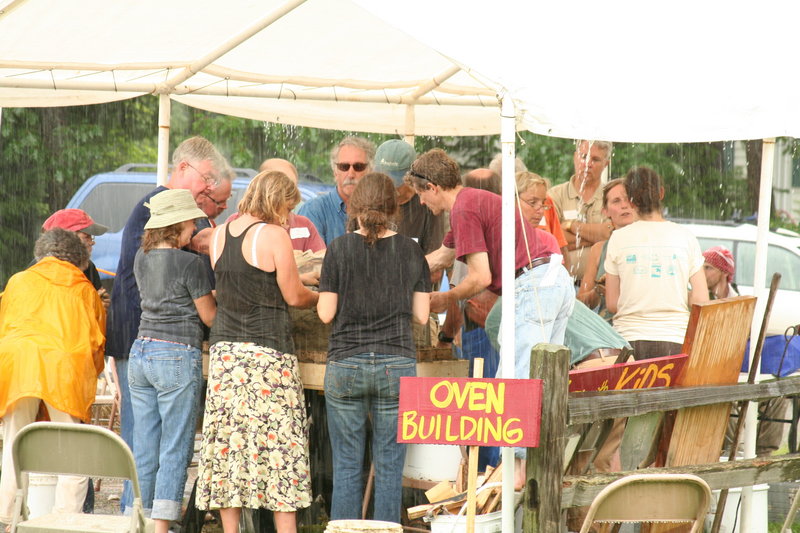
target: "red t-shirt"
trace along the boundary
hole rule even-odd
[[[492,279],[488,289],[497,294],[501,294],[501,242],[502,236],[501,197],[491,192],[465,187],[458,194],[450,213],[450,230],[444,238],[443,245],[456,250],[456,258],[463,261],[465,256],[472,253],[487,252]],[[558,244],[553,236],[544,232],[538,232],[526,221],[522,222],[515,209],[516,237],[515,269],[528,265],[530,259],[548,257],[554,253],[560,253]],[[531,256],[528,253],[522,231],[524,225]]]
[[[326,248],[325,243],[312,221],[304,216],[293,213],[289,213],[288,221],[289,229],[288,229],[294,250],[316,252]]]

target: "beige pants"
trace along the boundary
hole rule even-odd
[[[13,407],[3,418],[3,437],[2,470],[0,474],[0,522],[9,524],[13,516],[15,494],[17,489],[12,454],[12,443],[17,434],[26,426],[34,422],[36,418],[41,400],[37,398],[23,398],[15,403]],[[71,476],[58,476],[53,512],[65,512],[78,513],[82,510],[88,487],[88,481],[87,477]],[[56,409],[45,402],[51,422],[80,423],[79,419]]]

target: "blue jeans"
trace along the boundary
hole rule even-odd
[[[405,444],[397,443],[399,385],[401,377],[412,377],[416,375],[416,360],[396,355],[365,353],[352,356],[340,361],[327,362],[324,384],[328,427],[331,442],[333,463],[333,487],[331,519],[360,519],[363,496],[363,467],[368,417],[372,424],[372,462],[375,468],[374,519],[399,523],[401,518],[402,476],[405,460]]]
[[[199,394],[202,381],[202,362],[200,349],[183,344],[138,338],[132,346],[129,362],[128,375],[136,431],[134,437],[134,455],[141,489],[143,506],[153,519],[176,520],[180,518],[188,465],[191,458],[197,419]]]
[[[561,264],[551,263],[539,266],[520,275],[515,281],[514,291],[515,303],[515,365],[514,378],[519,379],[530,379],[530,358],[533,347],[540,343],[563,344],[568,319],[573,310],[575,299],[574,283],[566,270]],[[515,458],[526,459],[526,448],[515,448]],[[498,368],[498,378],[502,370]],[[501,304],[499,299],[496,306]]]
[[[121,399],[120,414],[120,435],[132,451],[134,450],[134,444],[133,440],[134,428],[133,412],[131,406],[130,390],[128,380],[128,366],[129,360],[126,358],[116,358],[115,363],[117,371],[118,382],[117,385],[119,389]],[[123,482],[123,492],[120,501],[121,511],[125,512],[127,508],[132,507],[133,501],[131,483],[128,479]]]

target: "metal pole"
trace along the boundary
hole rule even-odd
[[[758,298],[753,322],[751,326],[750,347],[748,357],[752,366],[755,347],[754,339],[759,339],[759,326],[757,317],[763,316],[766,303],[766,289],[767,261],[769,226],[774,159],[775,138],[763,139],[757,223],[757,232],[754,279],[754,295]],[[746,459],[755,457],[757,426],[757,403],[749,402],[745,423],[744,453]],[[741,506],[741,531],[752,531],[752,487],[743,487]],[[756,375],[756,382],[762,381],[760,371]]]
[[[157,185],[165,185],[168,180],[169,145],[171,107],[171,101],[168,94],[159,94],[158,140],[157,177]]]
[[[503,380],[514,378],[515,358],[515,315],[514,308],[515,232],[515,180],[514,175],[515,163],[515,134],[516,126],[514,105],[510,96],[506,94],[501,97],[501,140],[502,162],[502,240],[501,273],[503,290],[501,331],[502,348],[500,354]],[[502,520],[501,525],[503,533],[514,533],[514,447],[503,447],[501,456],[503,468],[502,477]]]

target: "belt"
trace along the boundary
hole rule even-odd
[[[550,256],[542,257],[534,259],[530,264],[522,267],[516,270],[515,274],[515,278],[519,277],[524,273],[532,269],[544,264],[548,264],[550,261]]]

